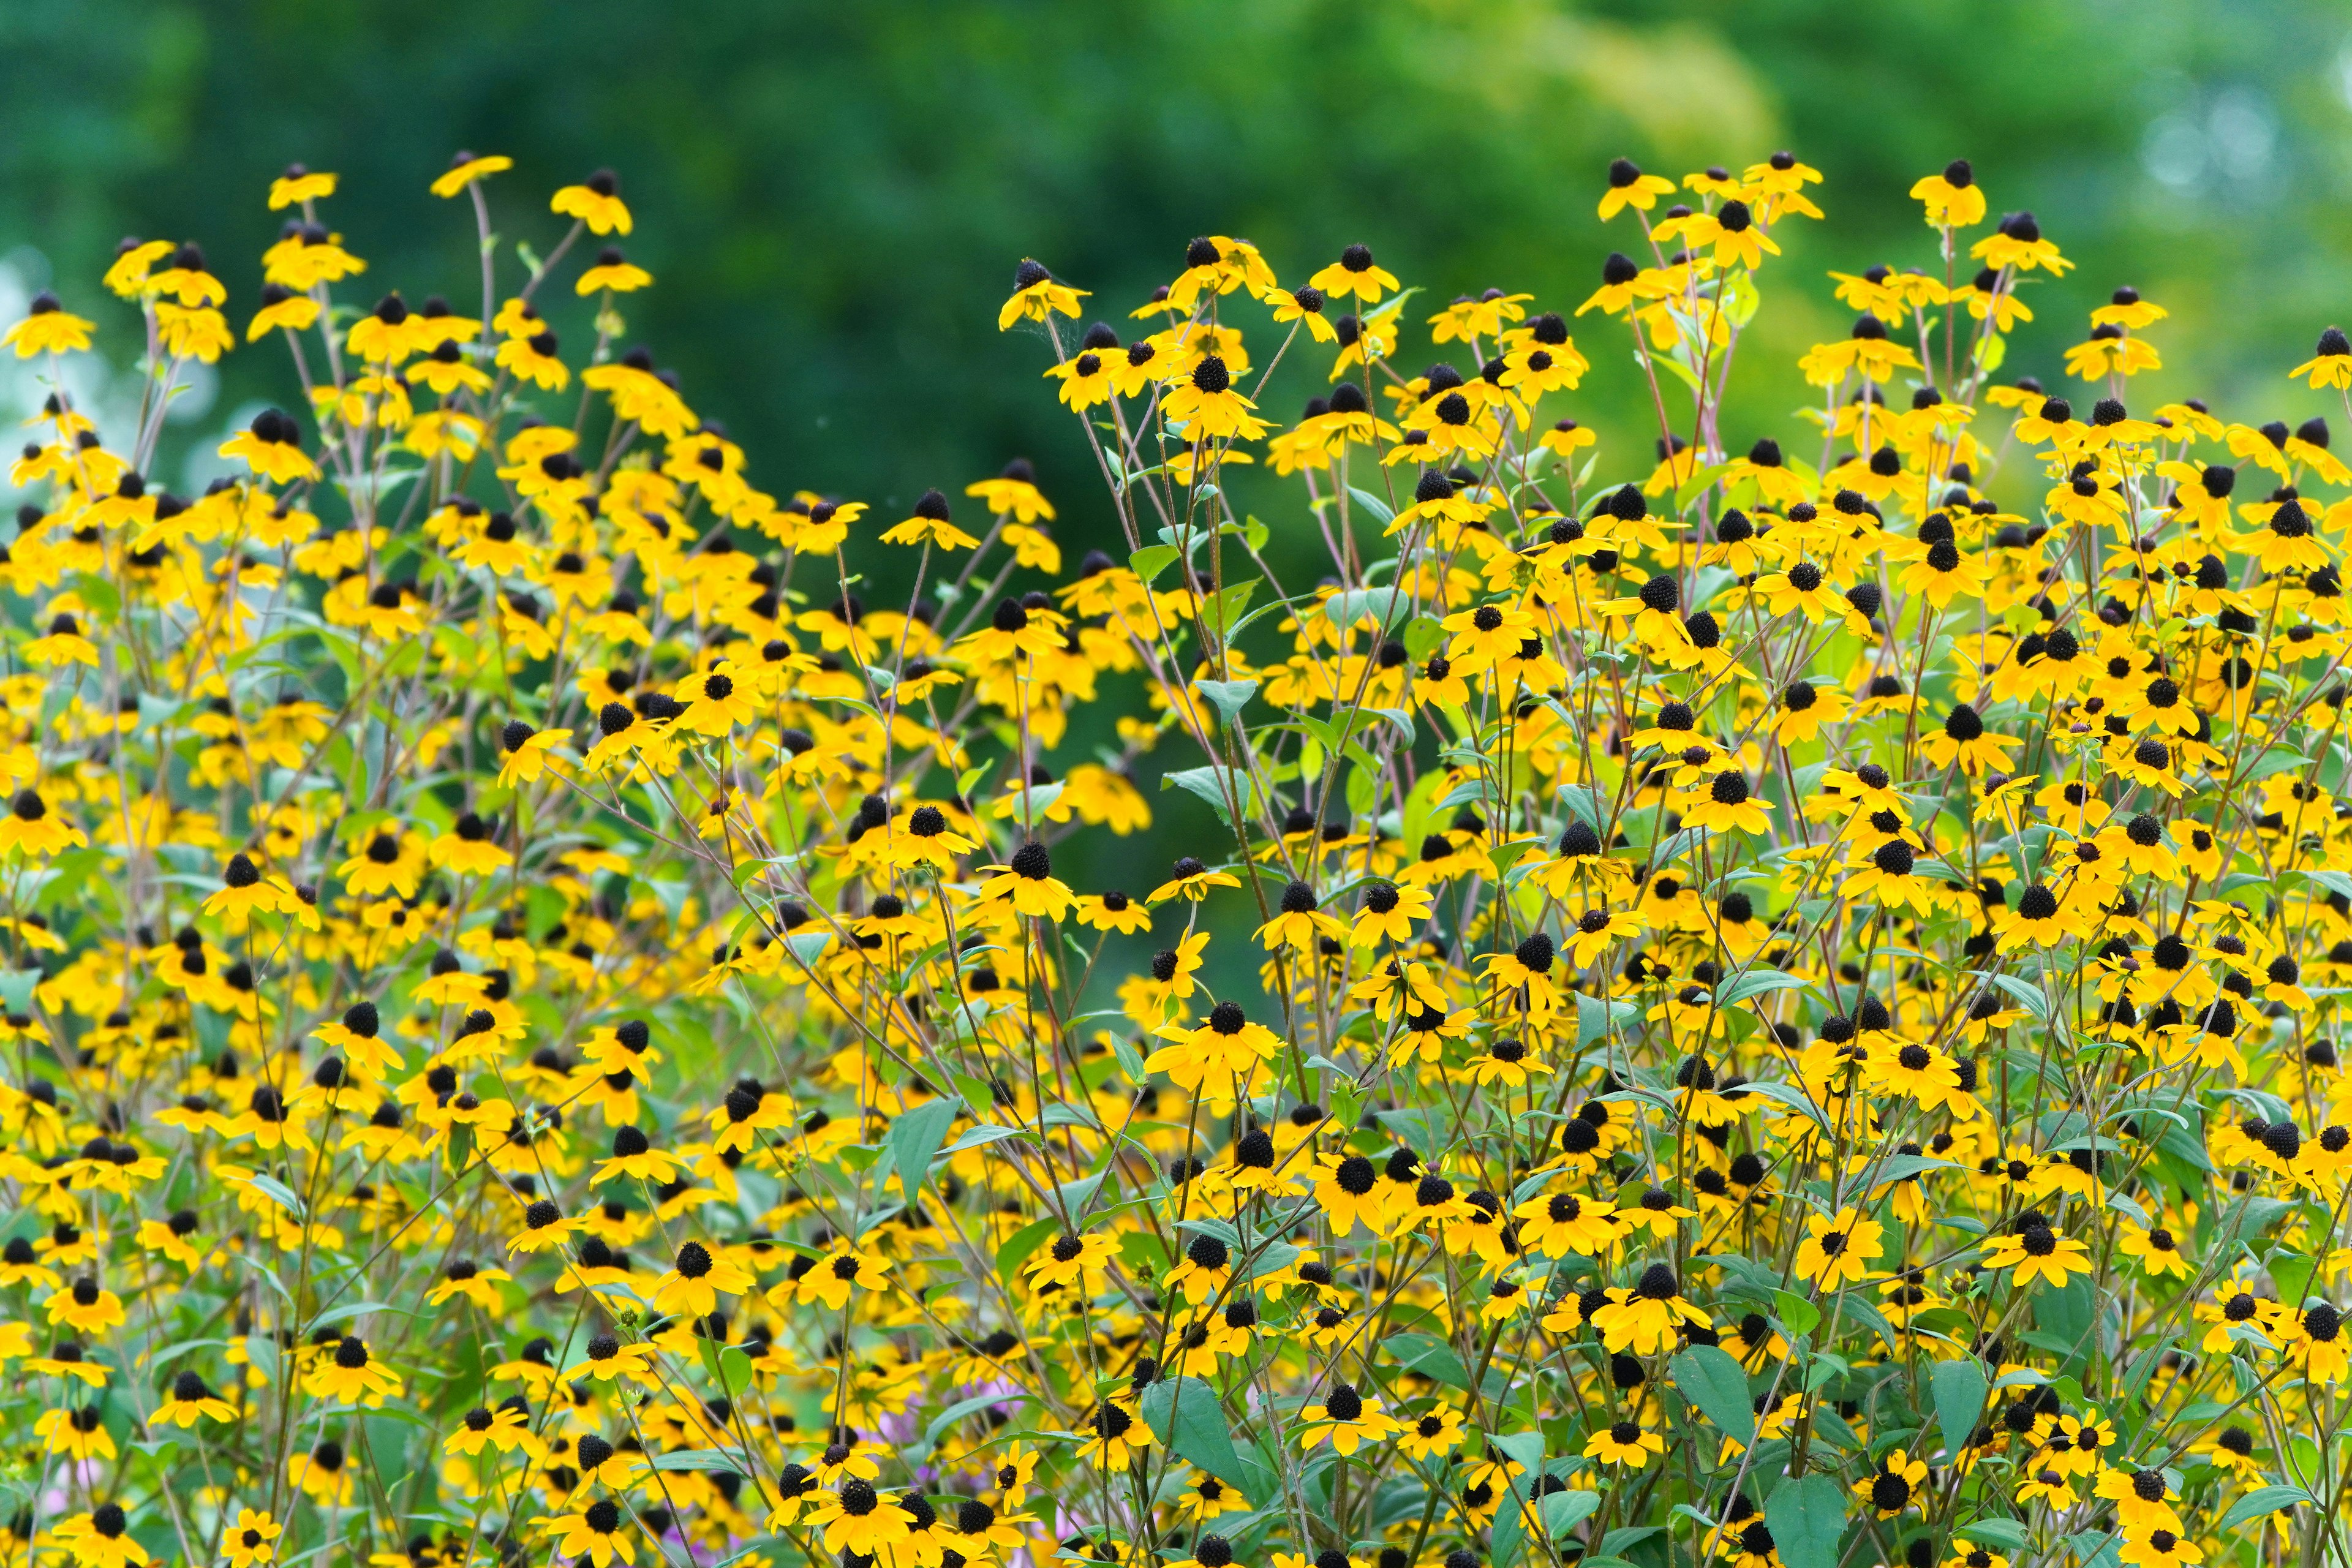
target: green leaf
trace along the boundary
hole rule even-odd
[[[1219,681],[1203,679],[1195,682],[1196,689],[1216,707],[1229,723],[1236,721],[1238,713],[1258,689],[1260,683],[1255,680]]]
[[[941,1155],[950,1155],[1022,1135],[1022,1130],[992,1124],[982,1124],[970,1129],[954,1142],[939,1152]]]
[[[1225,794],[1220,786],[1220,779],[1230,773],[1215,763],[1197,768],[1171,771],[1162,775],[1161,789],[1179,787],[1211,805],[1222,820],[1230,827],[1233,824]],[[1236,795],[1242,802],[1244,812],[1250,811],[1255,796],[1254,781],[1244,774],[1233,773]]]
[[[2118,1560],[2119,1538],[2111,1531],[2094,1530],[2072,1532],[2066,1539],[2069,1552],[2080,1568],[2111,1568]]]
[[[1815,1304],[1802,1297],[1783,1289],[1775,1289],[1776,1313],[1784,1328],[1791,1333],[1801,1335],[1810,1333],[1821,1321],[1821,1311]]]
[[[1141,1415],[1157,1438],[1176,1456],[1237,1488],[1254,1503],[1270,1500],[1276,1489],[1260,1466],[1245,1460],[1235,1447],[1215,1391],[1199,1378],[1181,1377],[1157,1382],[1145,1390],[1140,1404]]]
[[[730,1398],[740,1398],[753,1380],[754,1369],[748,1354],[740,1347],[729,1344],[719,1352],[720,1380]]]
[[[2017,1520],[2003,1517],[1992,1516],[1969,1521],[1958,1527],[1956,1533],[1969,1540],[1997,1547],[2012,1553],[2024,1552],[2031,1539],[2024,1525]]]
[[[1349,493],[1356,503],[1370,512],[1379,522],[1384,527],[1394,520],[1395,512],[1384,500],[1361,489],[1350,485]]]
[[[1402,1365],[1455,1389],[1466,1392],[1470,1389],[1469,1370],[1448,1342],[1433,1334],[1401,1333],[1390,1336],[1385,1345]]]
[[[650,1458],[650,1465],[653,1469],[665,1472],[697,1471],[746,1475],[755,1472],[756,1468],[739,1448],[718,1447],[668,1452]]]
[[[2079,1353],[2091,1335],[2098,1307],[2088,1276],[2071,1279],[2063,1288],[2040,1289],[2032,1299],[2032,1311],[2038,1328],[2063,1343],[2066,1354]]]
[[[1875,1191],[1904,1180],[1918,1176],[1932,1171],[1958,1168],[1954,1161],[1921,1154],[1897,1154],[1888,1158],[1881,1164],[1867,1168]]]
[[[966,1416],[994,1406],[1025,1404],[1034,1399],[1034,1395],[1024,1394],[1003,1394],[993,1393],[965,1399],[949,1406],[931,1418],[924,1433],[923,1447],[928,1450],[953,1423]]]
[[[1349,590],[1333,595],[1323,606],[1327,617],[1343,631],[1349,630],[1369,616],[1376,619],[1383,633],[1390,630],[1413,610],[1414,600],[1397,586]]]
[[[887,1142],[908,1200],[913,1202],[928,1177],[930,1165],[961,1104],[960,1097],[949,1094],[901,1113],[889,1124]]]
[[[34,988],[42,977],[42,972],[37,968],[28,970],[0,971],[0,1001],[5,1001],[8,1011],[18,1016],[28,1016],[32,1010],[32,995]]]
[[[1773,968],[1759,966],[1740,974],[1725,984],[1715,995],[1717,1007],[1726,1008],[1752,996],[1782,990],[1805,988],[1810,983],[1802,978]]]
[[[1009,1282],[1014,1279],[1022,1264],[1050,1238],[1061,1231],[1062,1221],[1050,1215],[1023,1227],[1007,1239],[998,1250],[996,1263],[1000,1276]]]
[[[2216,1527],[2217,1532],[2225,1536],[2235,1528],[2257,1518],[2285,1509],[2315,1501],[2310,1493],[2302,1488],[2290,1485],[2272,1485],[2253,1489],[2233,1504]]]
[[[1748,1376],[1738,1362],[1722,1349],[1709,1345],[1696,1345],[1675,1355],[1670,1363],[1675,1386],[1719,1429],[1746,1446],[1754,1443],[1756,1426]]]
[[[2240,776],[2240,783],[2254,782],[2278,773],[2309,766],[2313,760],[2289,748],[2275,748],[2266,752],[2248,765]]]
[[[1580,1049],[1608,1037],[1613,1026],[1622,1028],[1640,1018],[1640,1004],[1632,1002],[1610,1002],[1579,993],[1576,997],[1578,1015],[1578,1043]]]
[[[1839,1559],[1839,1545],[1844,1524],[1844,1495],[1837,1481],[1819,1473],[1781,1481],[1767,1500],[1766,1520],[1785,1568],[1836,1568]]]
[[[1812,1100],[1801,1087],[1784,1083],[1759,1080],[1739,1086],[1742,1094],[1756,1094],[1785,1105],[1805,1116],[1824,1131],[1828,1131],[1828,1122],[1825,1113]]]
[[[1542,1518],[1548,1537],[1554,1541],[1559,1541],[1597,1510],[1600,1501],[1599,1494],[1583,1490],[1569,1490],[1550,1494],[1542,1500]]]
[[[1931,1375],[1932,1394],[1937,1420],[1942,1428],[1948,1455],[1957,1458],[1973,1434],[1990,1393],[1984,1373],[1973,1356],[1958,1360],[1936,1363]]]
[[[291,1215],[299,1219],[304,1215],[304,1205],[299,1196],[282,1182],[265,1173],[255,1173],[247,1178],[249,1184],[265,1194]]]
[[[1180,552],[1174,545],[1156,544],[1138,550],[1129,556],[1129,566],[1146,584],[1150,584],[1164,570],[1178,558]]]
[[[1493,1529],[1491,1556],[1496,1563],[1507,1565],[1517,1558],[1525,1526],[1528,1503],[1543,1466],[1544,1438],[1540,1430],[1495,1435],[1488,1439],[1490,1453],[1498,1453],[1520,1468],[1508,1484],[1507,1496],[1499,1508]]]
[[[2042,990],[2018,976],[2000,973],[1974,972],[2008,995],[2029,1012],[2040,1023],[2047,1026],[2050,1020],[2049,1002]]]
[[[329,1324],[378,1313],[391,1313],[409,1317],[419,1315],[415,1310],[376,1300],[363,1300],[333,1307],[322,1311],[310,1321],[310,1331]]]
[[[1251,578],[1241,582],[1229,584],[1200,607],[1200,618],[1222,637],[1229,636],[1236,621],[1255,592],[1259,580]]]

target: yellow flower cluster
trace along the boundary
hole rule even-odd
[[[335,175],[289,168],[244,342],[287,350],[298,393],[218,444],[235,476],[183,498],[156,475],[164,412],[191,370],[236,348],[230,292],[195,245],[128,241],[103,277],[145,380],[133,425],[104,430],[68,391],[102,328],[45,293],[2,339],[51,391],[13,468],[0,825],[0,1352],[6,1562],[91,1568],[362,1561],[380,1568],[1128,1563],[1190,1568],[1829,1568],[2326,1562],[2341,1554],[2352,1103],[2337,1055],[2352,952],[2343,551],[2352,489],[2322,408],[2259,425],[2143,397],[2165,310],[2120,288],[2063,360],[2079,396],[2000,379],[2027,276],[2073,267],[2029,213],[1997,221],[1966,162],[1922,180],[1923,264],[1831,275],[1853,329],[1802,356],[1820,403],[1781,432],[1726,432],[1723,402],[1783,225],[1822,218],[1794,156],[1672,180],[1612,164],[1599,213],[1632,236],[1580,304],[1489,289],[1408,321],[1409,288],[1355,244],[1292,289],[1247,240],[1203,236],[1123,338],[1042,263],[1023,261],[998,324],[1031,335],[1105,485],[1071,570],[1029,464],[887,515],[812,489],[779,495],[625,331],[632,214],[609,172],[553,194],[568,229],[544,259],[499,243],[488,193],[510,160],[464,153],[431,186],[476,221],[482,296],[338,300],[369,268],[323,218]],[[1592,353],[1633,352],[1657,456],[1628,467],[1571,413]],[[1172,803],[1195,851],[1120,889],[1063,880],[1065,846],[1144,831]],[[2332,327],[2293,376],[2352,418],[2352,342]],[[1234,509],[1226,476],[1250,463],[1283,487],[1273,525]],[[567,279],[595,334],[566,345],[533,302]],[[1318,388],[1291,424],[1265,397],[1283,366]],[[1396,360],[1421,331],[1446,359],[1409,376]],[[1328,559],[1311,588],[1268,560]]]

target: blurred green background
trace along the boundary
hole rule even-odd
[[[1174,272],[1193,233],[1248,235],[1292,283],[1359,239],[1435,305],[1493,284],[1572,308],[1612,241],[1593,216],[1606,160],[1622,153],[1668,174],[1790,148],[1826,173],[1827,226],[1790,221],[1726,437],[1788,429],[1796,353],[1844,327],[1823,269],[1928,261],[1928,235],[1905,189],[1956,154],[1973,158],[1996,210],[2031,206],[2081,270],[2027,295],[2040,320],[2014,343],[2008,370],[2053,380],[2087,308],[2126,281],[2171,309],[2155,393],[2211,396],[2252,420],[2321,409],[2279,376],[2339,312],[2352,219],[2352,8],[2312,0],[1666,0],[1615,5],[1539,0],[14,0],[0,10],[0,247],[33,283],[46,265],[74,304],[122,324],[95,277],[122,234],[198,238],[228,284],[241,330],[277,221],[262,203],[268,178],[293,159],[344,175],[329,214],[370,263],[366,290],[469,291],[471,219],[424,188],[457,146],[513,154],[520,167],[490,186],[503,235],[546,248],[562,231],[546,196],[600,164],[617,169],[639,221],[629,252],[660,280],[626,314],[698,408],[745,441],[760,482],[866,497],[887,513],[932,483],[950,490],[1025,453],[1065,504],[1064,540],[1083,548],[1108,526],[1087,453],[1037,373],[1049,355],[1033,334],[997,335],[992,314],[1022,255],[1042,257],[1127,334],[1126,310]],[[1644,465],[1621,329],[1588,317],[1577,336],[1599,368],[1568,408],[1620,439],[1603,468]],[[226,363],[223,407],[292,390],[282,354],[242,350]],[[1291,418],[1322,371],[1301,362],[1269,392],[1271,412]],[[1400,355],[1413,369],[1437,356],[1416,323]]]

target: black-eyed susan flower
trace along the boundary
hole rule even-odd
[[[1793,1264],[1795,1276],[1826,1293],[1864,1279],[1870,1264],[1883,1254],[1885,1227],[1876,1221],[1865,1218],[1850,1204],[1831,1215],[1811,1215],[1805,1220],[1806,1233],[1796,1252]]]
[[[1853,1484],[1853,1495],[1868,1504],[1881,1520],[1892,1519],[1914,1505],[1922,1488],[1927,1484],[1929,1472],[1926,1463],[1908,1455],[1905,1450],[1896,1447],[1881,1457],[1873,1474]]]
[[[163,1400],[158,1402],[152,1419],[180,1427],[192,1427],[199,1419],[225,1423],[236,1419],[236,1408],[212,1390],[199,1373],[184,1368],[174,1375]]]
[[[929,544],[949,551],[977,548],[980,541],[953,525],[949,502],[941,491],[931,489],[917,500],[910,517],[883,532],[882,542],[896,544]]]
[[[1045,322],[1055,312],[1074,318],[1079,314],[1079,301],[1087,293],[1059,283],[1042,263],[1024,258],[1016,269],[1013,290],[1003,304],[999,315],[1000,331],[1009,330],[1016,321],[1025,319]]]
[[[304,1391],[315,1397],[344,1405],[381,1407],[387,1398],[399,1393],[403,1385],[399,1376],[374,1357],[365,1341],[356,1335],[343,1334],[327,1352],[315,1361],[304,1381]]]
[[[1580,1449],[1581,1454],[1604,1465],[1636,1470],[1645,1468],[1653,1457],[1663,1457],[1665,1447],[1664,1437],[1632,1420],[1623,1420],[1595,1428]]]
[[[1366,1397],[1354,1384],[1335,1378],[1325,1390],[1321,1399],[1306,1403],[1297,1412],[1300,1448],[1311,1450],[1326,1444],[1344,1458],[1364,1447],[1380,1443],[1400,1431],[1400,1424],[1383,1412],[1381,1400]]]
[[[252,1568],[274,1561],[281,1526],[268,1514],[249,1508],[240,1508],[234,1521],[225,1522],[220,1549],[230,1568]]]
[[[1987,203],[1981,187],[1977,182],[1972,165],[1967,159],[1955,159],[1938,174],[1921,177],[1908,190],[1911,197],[1921,202],[1928,226],[1952,228],[1971,226],[1984,219]]]
[[[536,1522],[557,1557],[592,1563],[595,1568],[610,1568],[614,1561],[635,1563],[635,1529],[624,1515],[619,1502],[609,1496],[587,1501],[579,1510],[539,1519]]]
[[[1593,1325],[1601,1332],[1605,1347],[1612,1352],[1631,1350],[1636,1355],[1654,1355],[1675,1336],[1681,1322],[1706,1323],[1706,1314],[1681,1296],[1679,1280],[1672,1268],[1663,1262],[1650,1265],[1633,1287],[1608,1287],[1606,1303],[1590,1316]]]
[[[2029,1212],[2014,1227],[2000,1235],[1984,1251],[1986,1267],[2011,1272],[2011,1284],[2022,1287],[2032,1279],[2063,1289],[2072,1274],[2090,1272],[2087,1246],[2077,1238],[2059,1236],[2040,1215]]]
[[[87,351],[90,345],[89,336],[96,323],[65,310],[55,295],[43,290],[32,300],[26,316],[0,334],[0,342],[13,347],[19,360],[40,354]]]

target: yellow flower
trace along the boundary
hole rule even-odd
[[[1594,1429],[1580,1453],[1601,1463],[1631,1469],[1643,1469],[1653,1456],[1664,1456],[1664,1439],[1655,1433],[1644,1430],[1638,1423],[1627,1420]]]
[[[560,188],[551,200],[551,210],[559,215],[575,217],[599,237],[616,232],[625,236],[632,231],[633,220],[628,208],[618,194],[618,178],[611,170],[598,170],[581,184]],[[444,182],[451,178],[457,171],[443,175]]]
[[[455,154],[450,168],[435,179],[430,185],[431,194],[445,199],[454,197],[488,176],[513,168],[512,158],[503,155],[479,155],[462,151]]]
[[[1055,312],[1074,318],[1079,313],[1078,300],[1087,294],[1057,282],[1046,268],[1034,259],[1024,258],[1016,269],[1013,291],[1003,304],[997,320],[1001,331],[1009,330],[1015,321],[1025,319],[1045,322]]]
[[[2089,1273],[2094,1269],[2085,1243],[2074,1238],[2057,1236],[2038,1214],[2029,1212],[2016,1227],[2000,1235],[1985,1251],[1982,1260],[1989,1268],[2011,1270],[2011,1284],[2021,1287],[2037,1279],[2063,1289],[2072,1273]]]
[[[2352,388],[2352,342],[2339,328],[2331,325],[2321,333],[2312,357],[2287,373],[2290,379],[2304,377],[2314,391],[2325,387],[2341,390]]]
[[[1601,1331],[1605,1347],[1612,1352],[1629,1350],[1638,1357],[1657,1354],[1675,1338],[1682,1322],[1706,1323],[1706,1314],[1680,1297],[1678,1280],[1668,1264],[1651,1264],[1633,1289],[1612,1287],[1605,1291],[1606,1302],[1591,1314],[1591,1322]]]
[[[631,292],[650,286],[654,279],[649,272],[628,262],[620,247],[604,247],[599,252],[593,265],[584,270],[574,285],[575,293],[583,297],[604,290],[618,293]]]
[[[595,1568],[608,1568],[616,1558],[624,1563],[635,1563],[634,1534],[616,1500],[608,1497],[596,1499],[576,1511],[536,1520],[542,1534],[551,1540],[552,1552],[558,1558],[592,1562]]]
[[[236,1408],[209,1387],[201,1374],[184,1368],[175,1375],[165,1398],[158,1404],[152,1419],[180,1427],[193,1427],[200,1418],[220,1423],[233,1422],[236,1417]]]
[[[1891,1519],[1915,1504],[1928,1478],[1928,1466],[1896,1447],[1880,1458],[1874,1473],[1853,1484],[1853,1494],[1871,1506],[1880,1520]]]
[[[231,1568],[252,1568],[273,1561],[281,1527],[268,1515],[249,1508],[240,1508],[233,1523],[227,1523],[222,1531],[221,1549]]]
[[[1306,1405],[1298,1411],[1299,1447],[1309,1451],[1327,1443],[1341,1457],[1351,1456],[1361,1447],[1377,1444],[1404,1429],[1397,1421],[1382,1413],[1381,1400],[1364,1396],[1353,1384],[1334,1380],[1321,1400]]]
[[[1969,227],[1983,220],[1987,201],[1968,159],[1956,159],[1938,174],[1922,177],[1910,187],[1908,195],[1923,204],[1926,220],[1930,226]]]
[[[373,1357],[365,1342],[356,1335],[346,1334],[313,1363],[303,1383],[304,1391],[313,1396],[338,1404],[380,1408],[388,1397],[400,1392],[403,1380]]]
[[[1608,169],[1608,188],[1598,205],[1598,216],[1605,223],[1629,205],[1644,214],[1654,208],[1657,196],[1673,194],[1675,183],[1661,176],[1645,174],[1627,158],[1613,159]]]
[[[1797,1279],[1816,1283],[1824,1294],[1865,1279],[1868,1264],[1882,1255],[1885,1226],[1875,1221],[1864,1218],[1853,1205],[1848,1205],[1832,1215],[1811,1215],[1805,1218],[1806,1237],[1796,1252],[1793,1267]]]
[[[0,334],[0,342],[13,346],[19,360],[38,354],[86,351],[90,347],[89,335],[95,323],[64,310],[56,296],[44,290],[34,298],[27,316]]]

